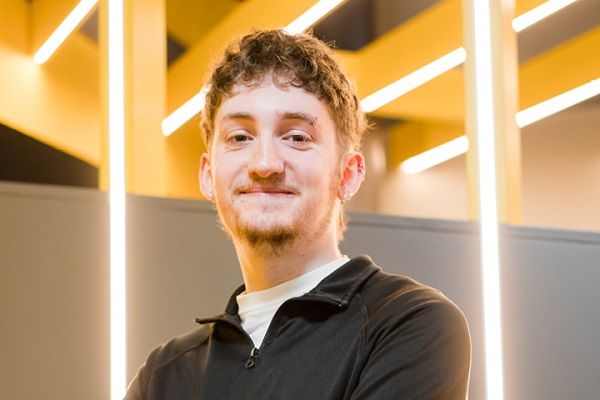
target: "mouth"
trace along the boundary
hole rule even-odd
[[[253,195],[276,196],[284,196],[295,195],[296,193],[295,191],[289,188],[285,187],[274,187],[268,186],[270,187],[249,187],[238,190],[238,195]]]

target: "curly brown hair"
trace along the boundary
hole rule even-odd
[[[281,82],[301,88],[314,95],[327,105],[338,132],[338,146],[344,149],[359,150],[363,136],[367,128],[367,120],[360,107],[353,85],[344,73],[334,52],[324,43],[310,34],[289,34],[281,30],[264,30],[253,32],[232,43],[226,48],[222,57],[215,65],[209,79],[205,105],[202,114],[203,139],[207,147],[211,142],[214,130],[216,112],[236,84],[249,85],[255,84],[270,73]]]

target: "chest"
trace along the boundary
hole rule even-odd
[[[159,381],[168,383],[154,399],[307,399],[340,400],[348,397],[357,383],[365,361],[364,338],[364,316],[360,309],[350,308],[342,312],[334,312],[326,308],[313,307],[301,310],[290,309],[287,313],[278,313],[271,323],[260,349],[254,349],[247,335],[235,326],[223,323],[216,323],[208,340],[196,350],[186,354],[161,373],[169,375],[161,377]]]

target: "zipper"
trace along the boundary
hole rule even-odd
[[[251,352],[245,364],[245,369],[250,369],[254,367],[257,361],[259,353],[259,349],[255,347],[254,347]]]
[[[196,322],[201,323],[215,322],[219,321],[224,322],[238,329],[245,336],[247,340],[252,346],[251,352],[244,365],[245,369],[251,369],[256,365],[260,351],[254,344],[251,338],[238,321],[228,314],[220,314],[220,315],[207,319],[196,318]],[[287,303],[298,301],[321,302],[336,306],[341,309],[345,307],[347,303],[328,296],[309,294],[305,294],[305,295],[288,299],[284,301],[274,315],[267,329],[263,342],[265,342],[271,334],[273,322],[276,318],[283,306]]]

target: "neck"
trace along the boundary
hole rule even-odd
[[[294,241],[276,249],[271,248],[267,245],[251,247],[247,242],[240,240],[234,240],[235,246],[245,282],[246,292],[252,292],[267,289],[302,275],[342,256],[337,244],[337,240],[333,236],[330,241],[322,238],[308,242]]]

